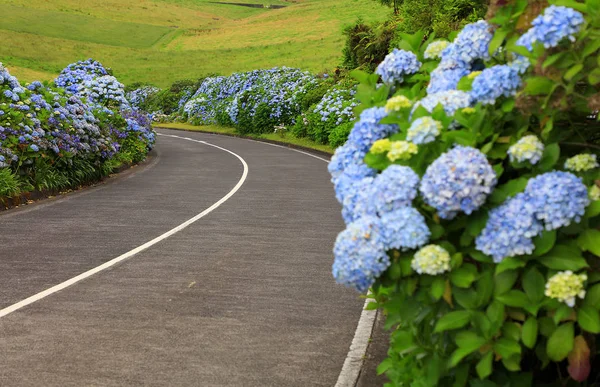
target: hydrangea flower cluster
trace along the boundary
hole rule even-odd
[[[380,122],[387,114],[384,108],[379,108],[375,107],[364,110],[361,114],[359,120],[354,126],[348,138],[348,142],[355,146],[360,151],[366,152],[370,149],[374,142],[398,131],[397,125],[389,124],[381,124]]]
[[[509,158],[511,162],[528,162],[533,165],[537,164],[542,157],[544,149],[543,143],[534,135],[528,135],[523,137],[516,143],[509,148],[508,151]]]
[[[394,162],[398,160],[408,160],[414,155],[418,153],[418,147],[413,143],[406,141],[392,141],[390,147],[390,149],[387,154],[387,158],[391,161]]]
[[[564,167],[569,170],[577,172],[587,171],[599,167],[598,161],[597,160],[597,156],[594,154],[579,154],[566,160]]]
[[[505,258],[520,255],[531,254],[535,247],[532,239],[543,231],[543,227],[540,221],[535,218],[536,208],[529,194],[520,193],[490,212],[488,220],[484,229],[476,239],[476,248],[480,251],[488,255],[492,256],[495,262],[500,262]]]
[[[354,120],[353,108],[357,106],[358,102],[354,97],[356,91],[355,87],[351,89],[337,88],[334,87],[328,91],[314,108],[313,113],[320,114],[322,122],[331,122],[337,125],[341,125],[342,123]]]
[[[425,218],[413,207],[403,207],[394,211],[385,213],[381,216],[382,230],[384,238],[386,250],[392,249],[396,249],[404,251],[417,248],[427,243],[430,237],[431,233],[425,222]]]
[[[571,42],[575,42],[575,36],[580,30],[584,22],[583,14],[571,8],[551,5],[544,10],[544,13],[535,18],[532,23],[532,27],[523,35],[517,40],[517,44],[525,47],[531,51],[535,42],[539,42],[543,44],[545,48],[552,48],[557,46],[563,39],[568,38]]]
[[[412,261],[411,264],[412,269],[419,274],[438,275],[448,271],[450,271],[450,263],[451,257],[447,250],[438,245],[427,245],[416,252]]]
[[[417,174],[409,167],[397,165],[392,165],[387,168],[375,178],[370,198],[372,206],[380,215],[386,213],[395,211],[401,208],[411,206],[413,201],[417,195],[417,187],[420,180]]]
[[[451,117],[457,111],[464,108],[470,107],[473,101],[471,95],[467,92],[456,90],[449,90],[447,91],[431,94],[430,94],[418,102],[414,105],[415,110],[419,106],[421,106],[431,113],[439,103],[442,105],[446,114]]]
[[[399,111],[403,108],[407,108],[412,106],[412,104],[410,100],[406,97],[402,95],[398,95],[400,96],[396,96],[389,99],[388,100],[385,106],[385,110],[386,112]]]
[[[110,75],[104,75],[106,76],[97,77],[83,82],[83,88],[79,90],[79,95],[86,98],[90,103],[101,106],[110,108],[121,109],[129,108],[129,103],[125,96],[124,85],[119,82],[116,78]]]
[[[486,227],[476,239],[476,248],[480,251],[493,257],[495,262],[499,262],[508,257],[533,253],[534,245],[532,239],[544,230],[553,230],[570,224],[574,221],[579,222],[589,204],[588,191],[580,178],[566,172],[555,171],[537,176],[529,181],[524,193],[519,194],[509,199],[499,207],[491,211]]]
[[[381,233],[381,222],[378,217],[366,216],[352,223],[338,235],[335,243],[334,252],[335,260],[333,266],[333,275],[337,282],[356,289],[360,292],[366,292],[373,283],[390,265],[390,261],[385,249],[384,239]]]
[[[497,182],[495,173],[484,154],[474,148],[462,146],[457,146],[451,150],[443,154],[428,167],[420,185],[420,190],[426,203],[436,209],[440,217],[444,219],[453,219],[460,211],[470,215],[485,203],[487,196],[491,193]]]
[[[484,104],[494,104],[498,98],[502,96],[507,97],[514,96],[522,84],[518,69],[508,65],[496,65],[486,69],[474,79],[470,93],[473,101]]]
[[[600,187],[594,184],[590,189],[589,192],[589,198],[593,201],[600,201]]]
[[[90,58],[86,60],[70,64],[64,69],[61,72],[55,81],[56,86],[64,88],[72,94],[78,94],[81,89],[84,82],[92,80],[94,78],[102,76],[109,75],[108,71],[101,63]]]
[[[450,42],[443,40],[439,40],[433,42],[428,45],[424,53],[424,57],[427,59],[436,59],[441,57],[443,50],[447,48],[450,43]]]
[[[472,70],[473,63],[478,60],[488,60],[490,56],[488,52],[489,44],[493,36],[490,25],[484,21],[480,21],[467,25],[457,36],[457,38],[442,51],[440,64],[431,74],[431,80],[426,92],[433,94],[450,90],[455,90],[461,78],[469,74]]]
[[[416,73],[420,69],[421,65],[414,53],[404,50],[394,49],[391,53],[387,55],[383,61],[377,66],[375,73],[381,76],[382,80],[385,84],[391,85],[402,82],[404,76]]]
[[[387,152],[391,149],[391,141],[387,138],[379,140],[378,140],[374,142],[370,150],[371,153],[376,154],[381,154]]]
[[[407,136],[407,140],[415,144],[425,144],[434,141],[436,137],[440,134],[442,127],[442,123],[433,119],[433,118],[425,116],[417,119],[411,123],[411,125],[408,130]]]
[[[153,86],[143,86],[131,91],[126,94],[126,98],[130,104],[133,108],[140,109],[143,105],[148,99],[150,97],[154,95],[160,91],[160,88]]]
[[[588,192],[587,187],[583,184],[582,179],[568,172],[554,171],[555,172],[546,173],[529,180],[525,192],[531,196],[536,208],[536,218],[543,222],[546,230],[551,230],[570,225],[572,221],[579,222],[589,204]]]
[[[545,296],[556,299],[564,303],[570,307],[575,307],[576,297],[584,300],[586,293],[584,283],[587,279],[587,274],[576,274],[569,270],[559,272],[551,277],[546,284],[545,291]]]

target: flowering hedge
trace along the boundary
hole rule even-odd
[[[154,142],[154,134],[147,119],[142,115],[128,112],[129,104],[124,97],[122,85],[98,62],[89,60],[70,65],[59,75],[54,85],[35,82],[24,86],[0,64],[0,197],[12,196],[24,191],[68,188],[97,179],[111,172],[114,167],[122,163],[142,160]]]
[[[600,4],[595,0],[578,3],[567,0],[553,1],[570,7],[551,5],[523,31],[530,9],[526,0],[505,4],[492,20],[468,24],[452,42],[436,41],[433,36],[423,43],[423,33],[407,36],[373,74],[354,72],[361,83],[357,91],[361,113],[345,144],[337,149],[329,168],[347,228],[339,234],[334,249],[333,274],[337,281],[363,293],[370,289],[374,300],[368,307],[384,309],[387,328],[393,328],[388,356],[378,369],[389,377],[390,385],[452,386],[565,385],[568,381],[596,383],[600,372],[591,370],[600,331],[600,171],[597,160],[598,147],[579,134],[597,124],[589,113],[599,109]]]
[[[222,76],[206,78],[199,88],[183,107],[184,116],[191,122],[197,124],[218,124],[235,126],[239,131],[259,133],[267,131],[272,132],[275,126],[293,124],[296,117],[301,111],[301,102],[304,95],[318,83],[315,76],[297,69],[282,67],[265,70],[257,70],[241,73],[235,73],[227,77]]]

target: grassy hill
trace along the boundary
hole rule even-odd
[[[284,65],[315,71],[330,69],[339,64],[343,42],[342,29],[360,16],[365,20],[383,20],[390,11],[372,0],[227,0],[236,3],[255,3],[286,6],[280,9],[254,8],[202,0],[0,0],[2,15],[0,19],[0,60],[16,75],[24,80],[51,79],[66,65],[75,61],[92,57],[112,68],[123,83],[142,81],[164,86],[178,79],[193,78],[210,73],[229,74],[233,72]]]

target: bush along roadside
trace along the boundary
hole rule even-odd
[[[362,292],[371,291],[373,299],[368,308],[382,308],[391,336],[388,357],[378,368],[389,378],[389,386],[463,386],[596,385],[600,379],[597,351],[600,333],[600,177],[597,156],[600,148],[581,134],[597,126],[597,118],[589,113],[599,109],[600,2],[589,0],[584,3],[562,0],[530,18],[533,9],[541,10],[521,0],[505,3],[490,20],[467,25],[452,42],[423,40],[424,32],[405,36],[400,48],[388,55],[373,74],[356,72],[361,113],[345,144],[337,149],[329,167],[347,228],[339,234],[334,247],[333,275],[338,282]]]
[[[194,125],[217,125],[236,128],[238,133],[244,135],[262,135],[275,133],[279,136],[284,137],[289,134],[297,138],[307,138],[320,144],[338,146],[345,142],[354,118],[353,108],[358,104],[354,97],[357,82],[344,76],[330,77],[327,73],[319,77],[297,69],[283,67],[239,73],[235,73],[228,77],[216,76],[204,78],[195,89],[177,87],[176,83],[168,90],[160,90],[151,86],[141,86],[130,90],[127,95],[134,109],[149,111],[155,122],[188,122]],[[170,100],[178,100],[177,104],[162,110],[165,104],[154,104],[159,99],[164,100],[159,96],[168,94]],[[178,89],[177,95],[173,93],[172,89]]]
[[[122,165],[143,161],[154,143],[154,134],[147,115],[132,110],[124,95],[123,86],[101,64],[90,59],[72,64],[65,68],[53,84],[36,82],[24,86],[0,64],[0,200],[6,205],[9,198],[33,191],[45,191],[52,193],[97,181]]]

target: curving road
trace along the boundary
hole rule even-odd
[[[343,226],[324,161],[301,153],[257,142],[206,134],[161,130],[155,158],[144,166],[137,167],[103,185],[57,199],[0,214],[0,386],[332,386],[336,382],[355,331],[363,303],[355,293],[336,285],[331,276],[331,248],[337,233]],[[123,260],[57,292],[47,290],[121,256]],[[174,235],[163,235],[222,200],[222,204]],[[162,238],[134,256],[132,250],[158,237]],[[176,135],[210,143],[223,149],[167,135]],[[23,308],[17,303],[37,294]],[[240,156],[247,165],[247,177],[241,160],[224,148]]]

